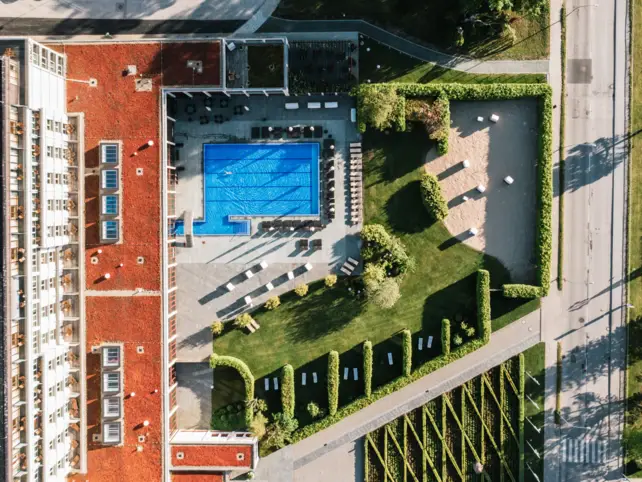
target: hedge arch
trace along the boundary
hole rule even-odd
[[[211,355],[209,364],[212,369],[214,369],[218,366],[228,367],[237,370],[244,382],[245,386],[245,400],[246,404],[245,411],[245,420],[247,425],[249,426],[253,419],[253,409],[247,402],[254,399],[254,386],[255,382],[253,374],[245,362],[235,357],[218,355],[214,353]]]

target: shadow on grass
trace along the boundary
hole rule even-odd
[[[401,188],[388,198],[385,207],[390,225],[396,232],[409,234],[422,232],[433,224],[422,204],[421,196],[420,181],[412,181]],[[415,207],[409,210],[409,206]]]

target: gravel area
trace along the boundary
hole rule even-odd
[[[439,158],[434,150],[429,153],[426,162],[426,169],[438,176],[445,197],[449,205],[449,214],[444,222],[454,237],[454,242],[462,242],[476,249],[498,258],[510,272],[514,282],[528,282],[534,275],[533,255],[536,225],[536,174],[538,134],[537,127],[537,105],[534,99],[504,101],[462,102],[451,102],[451,129],[449,139],[449,152]],[[497,123],[490,122],[489,117],[494,113],[500,117]],[[503,179],[510,175],[515,181],[509,186]],[[463,167],[463,160],[468,160],[470,164],[468,168]],[[481,185],[486,188],[482,194],[476,188]],[[476,236],[470,233],[471,227],[477,230]],[[478,117],[484,118],[480,123]]]

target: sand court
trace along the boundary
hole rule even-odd
[[[534,98],[502,101],[451,102],[451,128],[449,138],[449,152],[439,158],[433,148],[426,158],[426,169],[438,176],[445,197],[449,205],[449,214],[444,223],[456,239],[476,249],[498,258],[510,271],[513,283],[534,281],[535,267],[533,263],[536,229],[536,177],[538,134],[537,125],[537,102]],[[499,115],[499,121],[495,124],[488,119],[493,114]],[[510,185],[503,180],[509,175],[515,181]],[[484,186],[484,192],[479,192],[476,186]],[[476,230],[476,235],[471,234],[471,229]],[[466,159],[469,167],[463,167]]]

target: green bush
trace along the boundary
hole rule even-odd
[[[281,377],[281,399],[284,414],[290,417],[294,417],[295,403],[295,393],[294,370],[289,363],[282,368]]]
[[[463,339],[461,335],[457,334],[453,337],[453,344],[457,346],[461,346],[463,343]]]
[[[450,119],[449,100],[443,96],[433,100],[423,98],[419,99],[411,99],[406,101],[405,106],[406,112],[405,116],[407,121],[416,121],[421,123],[425,129],[430,139],[437,141],[439,143],[446,139],[446,147],[449,133],[450,123]]]
[[[395,279],[388,278],[373,290],[367,292],[369,301],[370,299],[374,305],[382,309],[390,309],[395,305],[400,298],[401,294],[400,293],[399,285]]]
[[[306,296],[309,290],[309,286],[306,284],[301,284],[297,286],[296,286],[294,290],[294,291],[298,296],[302,297]]]
[[[412,369],[412,336],[410,330],[406,329],[401,332],[402,336],[402,342],[403,364],[403,376],[410,376]]]
[[[366,397],[370,397],[372,392],[372,383],[373,361],[373,352],[372,343],[369,341],[365,341],[363,344],[363,365],[364,387],[364,392]]]
[[[440,184],[436,176],[433,173],[423,172],[420,185],[421,189],[423,203],[431,219],[438,221],[443,220],[448,214],[448,205],[442,193]]]
[[[366,290],[375,291],[379,286],[386,278],[386,271],[384,267],[378,264],[369,262],[365,263],[364,270],[362,275],[362,279]]]
[[[219,366],[234,368],[240,375],[244,381],[245,389],[245,400],[246,402],[254,399],[254,385],[255,381],[251,371],[247,365],[241,360],[234,357],[218,355],[215,353],[211,355],[209,363],[211,368],[213,369]],[[245,420],[247,428],[251,425],[254,413],[252,406],[248,402],[245,405]]]
[[[333,287],[337,282],[337,275],[335,274],[327,274],[325,278],[325,286],[331,288],[329,287]]]
[[[249,427],[250,432],[258,439],[262,439],[266,432],[267,419],[265,415],[261,412],[257,412],[254,416],[253,420]]]
[[[265,308],[268,310],[273,310],[279,307],[281,303],[280,300],[279,296],[273,296],[267,300],[265,304]]]
[[[511,298],[532,299],[539,298],[542,294],[542,289],[541,287],[523,284],[506,284],[502,286],[502,288],[504,297]]]
[[[228,430],[233,431],[240,430],[244,430],[248,427],[245,423],[244,404],[239,402],[220,407],[212,412],[211,421],[211,428],[215,430]]]
[[[273,417],[273,422],[267,426],[265,436],[261,447],[263,450],[276,449],[282,448],[293,440],[293,434],[297,429],[299,425],[298,420],[283,413],[276,413]]]
[[[442,319],[441,332],[441,337],[442,353],[447,356],[451,350],[451,338],[450,321],[447,319]]]
[[[319,407],[317,403],[313,402],[309,402],[306,407],[308,414],[312,417],[310,418],[316,419],[324,416],[325,414],[323,410]]]
[[[339,396],[339,355],[337,351],[331,351],[328,356],[328,372],[327,376],[328,392],[328,399],[329,415],[332,416],[336,414],[338,406]]]
[[[369,125],[379,130],[383,130],[392,126],[394,122],[396,125],[399,121],[395,121],[399,114],[397,111],[400,103],[396,88],[392,85],[387,88],[385,86],[372,91],[370,95],[362,96],[359,100],[359,126],[365,125]]]
[[[213,336],[217,336],[221,334],[223,330],[223,322],[217,320],[211,323],[211,332]]]
[[[371,262],[381,266],[393,276],[410,271],[414,270],[414,259],[407,254],[405,247],[401,241],[387,232],[384,227],[378,224],[365,225],[361,232],[361,236],[363,243],[361,254],[365,262]]]
[[[486,270],[478,270],[477,279],[477,307],[478,331],[481,338],[486,344],[490,339],[492,329],[491,322],[490,289],[490,273]]]
[[[247,313],[242,313],[236,317],[234,321],[234,325],[238,328],[246,328],[252,322],[253,318]]]

